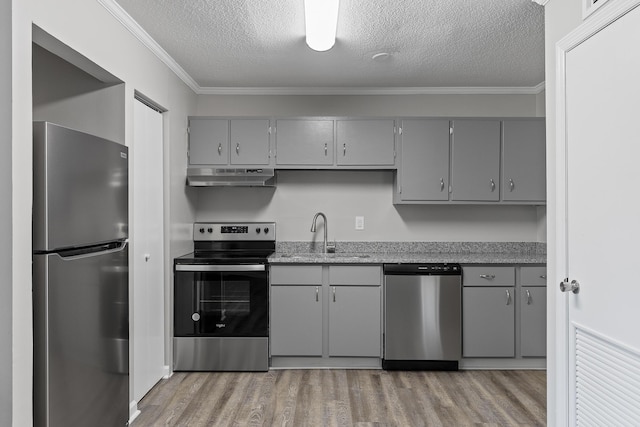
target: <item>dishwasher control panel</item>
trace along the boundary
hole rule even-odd
[[[387,275],[461,275],[462,270],[460,265],[456,263],[428,263],[424,264],[384,264],[384,274]]]

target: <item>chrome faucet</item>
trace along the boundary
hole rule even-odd
[[[318,216],[322,216],[324,221],[324,253],[334,253],[336,248],[334,243],[332,244],[328,243],[327,237],[328,235],[328,229],[327,218],[325,214],[321,212],[315,214],[313,219],[311,228],[310,232],[316,232],[316,224]]]

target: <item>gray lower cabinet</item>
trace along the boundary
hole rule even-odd
[[[371,309],[381,306],[381,286],[371,286],[331,286],[329,309],[329,356],[368,357],[381,357],[381,313],[379,309]]]
[[[419,201],[447,201],[449,197],[449,165],[450,161],[449,138],[450,127],[448,119],[406,119],[401,121],[400,166],[396,177],[397,181],[394,197],[396,202]]]
[[[503,144],[502,165],[503,175],[501,188],[503,192],[502,201],[527,201],[532,202],[537,201],[541,202],[546,200],[546,186],[545,163],[546,150],[545,145],[545,119],[531,119],[529,120],[504,120],[502,124],[502,140]]]
[[[521,341],[520,348],[522,357],[546,357],[546,287],[540,286],[522,286],[520,313],[520,325]]]
[[[395,163],[395,121],[391,119],[351,119],[347,120],[336,120],[336,138],[337,166],[386,166],[393,167]]]
[[[500,195],[500,134],[501,124],[500,120],[484,120],[478,119],[470,120],[462,119],[452,121],[453,132],[452,136],[451,181],[451,200],[458,201],[499,201]]]
[[[320,292],[321,283],[316,286],[300,286],[296,285],[280,286],[271,285],[271,299],[270,338],[271,354],[275,356],[283,355],[292,356],[322,356],[323,351],[322,328],[323,313]]]
[[[515,357],[515,316],[514,287],[504,286],[506,287],[463,287],[463,357]]]
[[[272,265],[271,270],[270,335],[270,349],[272,357],[313,357],[326,360],[330,358],[380,358],[382,353],[381,326],[382,313],[381,294],[382,272],[380,266],[326,265]],[[317,366],[322,366],[321,362],[315,362]]]
[[[520,352],[522,357],[542,357],[546,356],[546,314],[547,310],[546,295],[546,284],[547,278],[546,267],[542,266],[524,266],[520,268],[520,283],[521,287],[520,300]]]
[[[546,266],[503,266],[489,265],[479,266],[463,266],[463,358],[513,358],[546,357]]]
[[[275,136],[276,144],[276,165],[287,166],[330,166],[334,164],[334,120],[330,119],[277,119]]]

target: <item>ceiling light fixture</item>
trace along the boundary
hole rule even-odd
[[[304,0],[305,10],[306,42],[311,49],[321,52],[329,50],[334,46],[335,42],[338,14],[339,4],[339,0]]]

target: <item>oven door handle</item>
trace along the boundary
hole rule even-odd
[[[259,271],[266,271],[266,266],[262,264],[252,265],[194,265],[180,264],[175,266],[175,271],[196,272],[236,272]]]

